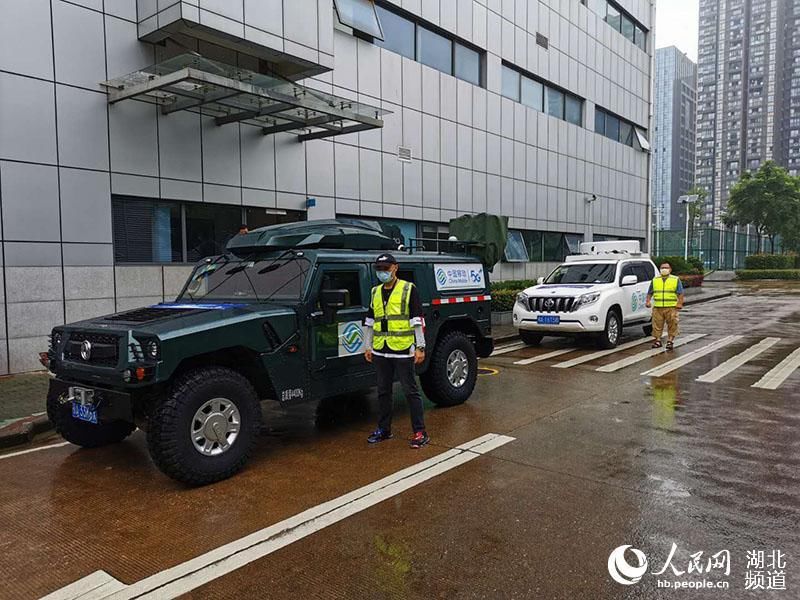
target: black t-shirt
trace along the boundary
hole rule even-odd
[[[411,283],[411,288],[409,301],[410,315],[410,319],[418,318],[422,319],[424,315],[421,299],[417,287]],[[375,346],[373,349],[379,352],[390,354],[408,354],[409,348],[397,351],[387,347],[385,340],[382,347]],[[392,288],[388,288],[381,286],[382,297],[384,304],[388,303],[389,298],[394,289],[402,281],[398,279]],[[375,317],[372,303],[372,299],[370,296],[370,303],[368,313],[366,318],[374,321]]]

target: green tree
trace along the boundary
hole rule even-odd
[[[771,161],[766,161],[755,174],[748,172],[743,173],[738,182],[731,189],[724,221],[727,226],[738,225],[743,226],[752,225],[759,235],[757,251],[761,252],[761,236],[767,236],[770,241],[771,250],[774,254],[776,236],[788,234],[788,224],[800,217],[796,214],[800,207],[800,180],[789,175],[786,170]]]

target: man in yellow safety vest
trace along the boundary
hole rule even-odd
[[[398,265],[396,260],[391,254],[385,253],[376,258],[375,269],[381,284],[372,289],[370,309],[365,320],[365,359],[374,364],[377,377],[379,408],[379,418],[378,429],[369,436],[368,443],[376,443],[392,438],[391,428],[392,414],[392,388],[395,374],[403,389],[410,409],[413,433],[410,443],[412,448],[418,449],[430,442],[423,419],[423,403],[415,378],[415,366],[425,361],[425,339],[423,329],[423,309],[419,293],[413,283],[397,278]]]
[[[679,324],[678,311],[682,309],[684,304],[684,290],[681,280],[676,276],[671,274],[671,265],[665,261],[660,267],[660,274],[655,277],[651,283],[646,300],[646,307],[653,307],[652,322],[653,348],[658,348],[662,346],[661,339],[665,323],[667,327],[668,339],[666,346],[666,350],[672,350],[675,339],[679,332],[678,326]]]

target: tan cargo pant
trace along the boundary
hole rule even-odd
[[[666,323],[668,335],[670,339],[674,339],[679,334],[679,319],[678,315],[679,311],[673,307],[663,307],[665,308],[654,307],[652,315],[653,333],[653,338],[660,339],[662,336],[665,324]]]

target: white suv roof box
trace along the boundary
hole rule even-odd
[[[614,241],[586,242],[580,243],[580,254],[600,255],[607,254],[641,254],[641,248],[639,240],[618,240]]]

